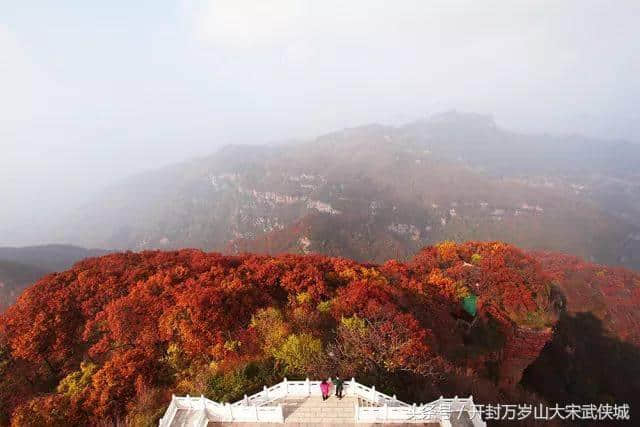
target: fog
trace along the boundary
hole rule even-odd
[[[640,96],[640,28],[637,24],[640,8],[638,1],[423,1],[225,1],[52,2],[25,0],[0,3],[0,245],[34,244],[37,229],[103,187],[133,173],[215,151],[221,145],[231,143],[259,143],[292,138],[303,138],[345,127],[368,123],[399,124],[444,110],[454,109],[492,114],[501,126],[524,132],[577,133],[606,138],[640,139],[640,117],[636,107]]]

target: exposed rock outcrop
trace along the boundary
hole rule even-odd
[[[513,325],[504,330],[506,340],[502,351],[499,372],[499,386],[502,388],[511,388],[520,382],[525,369],[537,359],[545,345],[553,338],[553,329],[549,327],[542,329],[531,329]]]

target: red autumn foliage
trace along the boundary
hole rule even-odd
[[[544,269],[549,272],[555,284],[561,289],[566,301],[567,309],[570,313],[591,312],[603,322],[603,326],[611,333],[620,339],[635,345],[640,346],[640,283],[640,274],[624,268],[605,266],[587,262],[576,256],[546,252],[538,252],[533,255],[541,262]]]
[[[461,300],[467,295],[477,295],[479,319],[495,319],[507,329],[516,327],[539,328],[550,326],[554,320],[549,293],[550,279],[533,258],[504,243],[469,243],[460,245],[448,243],[426,248],[407,264],[392,260],[381,266],[360,264],[350,260],[314,255],[259,256],[255,255],[226,256],[194,250],[114,254],[82,261],[66,272],[49,275],[31,287],[0,318],[0,369],[5,366],[0,384],[0,425],[3,416],[19,420],[67,411],[83,423],[93,423],[100,419],[126,417],[141,390],[156,390],[153,395],[165,399],[172,392],[196,390],[215,397],[225,373],[254,360],[264,364],[278,353],[267,349],[252,320],[261,309],[272,308],[281,316],[285,332],[319,340],[325,349],[340,341],[336,333],[345,317],[365,320],[366,334],[378,353],[367,363],[359,364],[358,353],[348,353],[353,366],[369,366],[380,359],[390,366],[401,366],[419,376],[431,369],[430,360],[438,356],[448,361],[443,364],[478,367],[463,341],[465,331],[458,326]],[[71,398],[62,395],[56,388],[65,377],[79,382]],[[78,381],[81,362],[90,363],[97,367],[86,382]],[[499,360],[499,351],[482,357]],[[204,377],[211,379],[204,385],[197,381]],[[284,362],[275,363],[275,375]],[[387,344],[398,348],[384,351]],[[271,345],[282,345],[270,337]],[[459,357],[464,347],[467,357]]]

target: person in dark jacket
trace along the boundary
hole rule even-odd
[[[340,399],[342,398],[343,388],[344,382],[337,374],[336,377],[335,382],[336,392],[336,396]]]

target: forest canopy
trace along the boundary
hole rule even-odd
[[[407,263],[391,260],[381,265],[363,264],[346,259],[314,255],[257,256],[251,254],[228,256],[196,250],[128,252],[84,260],[66,272],[50,274],[26,290],[0,318],[0,424],[25,425],[87,425],[103,420],[124,420],[134,425],[150,425],[158,420],[173,393],[200,395],[219,401],[232,401],[283,378],[323,377],[337,373],[374,384],[410,401],[426,401],[444,391],[463,388],[482,399],[496,398],[499,389],[510,390],[508,396],[522,396],[516,386],[526,367],[552,337],[551,328],[558,319],[558,301],[552,277],[536,258],[502,242],[456,244],[447,242],[425,248]],[[475,315],[463,306],[470,297],[475,301]],[[523,343],[529,345],[530,353],[522,353]]]

